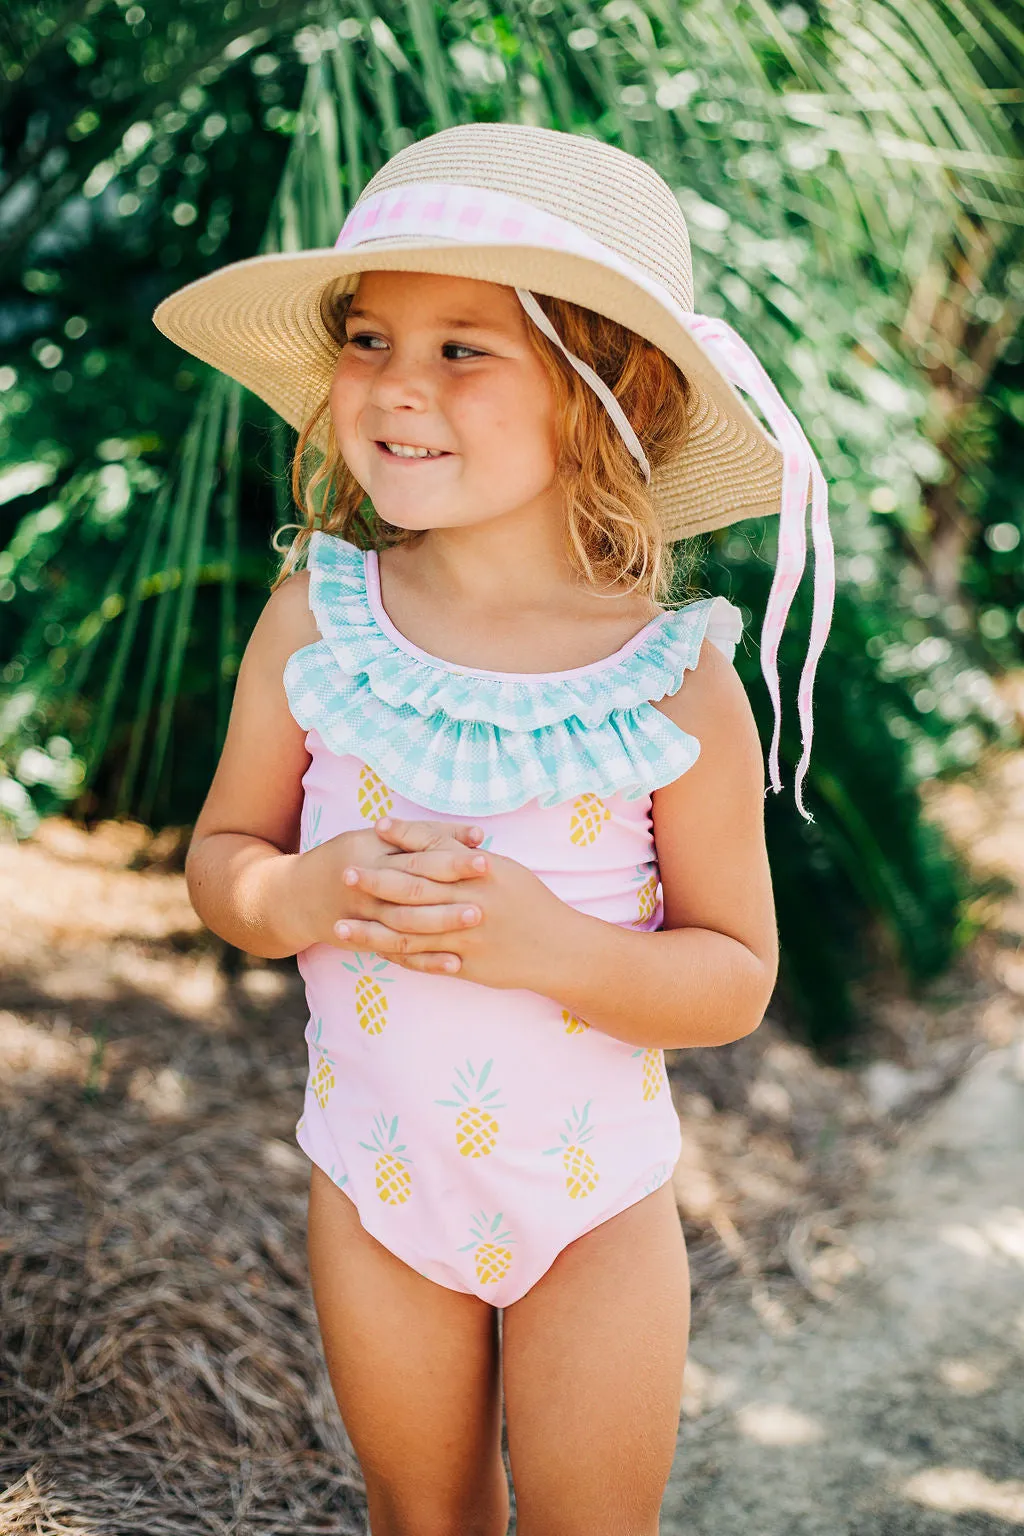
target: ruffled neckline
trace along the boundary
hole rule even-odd
[[[432,669],[480,679],[539,687],[563,681],[570,683],[577,679],[623,662],[642,646],[646,638],[670,616],[670,611],[666,610],[651,620],[623,645],[610,655],[579,667],[548,672],[515,673],[472,667],[447,661],[421,649],[412,642],[395,627],[385,610],[381,592],[379,557],[376,551],[370,550],[364,556],[364,577],[368,604],[377,623],[399,649]]]
[[[574,717],[584,726],[598,726],[612,713],[655,702],[679,690],[685,670],[695,668],[705,632],[730,656],[743,629],[740,611],[721,597],[701,599],[657,615],[612,655],[575,669],[546,673],[505,673],[457,665],[420,649],[398,631],[382,606],[377,553],[362,551],[337,536],[315,531],[310,538],[307,561],[310,574],[309,604],[318,629],[343,674],[355,682],[363,681],[377,700],[394,709],[406,707],[425,717],[443,715],[452,721],[482,721],[506,730],[537,730]]]

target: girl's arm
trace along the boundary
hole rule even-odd
[[[551,947],[550,993],[604,1032],[639,1045],[675,1047],[720,1045],[752,1032],[760,1024],[773,992],[778,970],[778,934],[764,830],[765,775],[759,735],[740,675],[711,642],[705,640],[697,668],[687,674],[678,693],[658,705],[673,722],[701,742],[701,756],[685,774],[653,795],[654,832],[664,897],[664,927],[657,933],[634,932],[567,909],[560,926],[560,943]]]
[[[333,925],[349,918],[387,914],[387,905],[349,888],[343,874],[355,858],[377,870],[395,867],[416,871],[416,906],[409,919],[427,936],[413,942],[438,944],[448,929],[464,927],[465,894],[453,905],[451,882],[464,882],[472,889],[474,836],[468,827],[414,823],[416,856],[396,855],[371,829],[344,833],[302,854],[298,850],[303,790],[301,780],[310,761],[303,730],[289,711],[283,680],[285,662],[294,651],[320,638],[307,604],[308,573],[294,574],[271,594],[256,625],[241,662],[226,738],[211,787],[196,823],[186,862],[186,878],[192,906],[208,928],[240,949],[265,958],[284,958],[317,942],[338,943]],[[440,971],[447,955],[431,952],[424,965]]]
[[[303,948],[304,932],[295,892],[302,796],[301,780],[310,760],[304,744],[305,733],[289,712],[282,678],[285,662],[294,650],[319,638],[307,602],[308,575],[300,572],[272,592],[253,631],[240,664],[227,733],[214,777],[194,829],[184,869],[192,905],[207,927],[242,950],[268,958],[280,958]]]

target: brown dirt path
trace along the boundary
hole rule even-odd
[[[701,1409],[685,1425],[662,1521],[667,1536],[947,1536],[1024,1530],[1024,1047],[990,1051],[972,1067],[954,1091],[906,1134],[860,1202],[865,1213],[842,1233],[860,1272],[832,1301],[817,1305],[787,1328],[768,1329],[749,1308],[719,1304],[692,1343],[688,1377]]]

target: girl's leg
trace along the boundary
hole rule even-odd
[[[689,1274],[685,1245],[670,1183],[570,1244],[527,1295],[504,1311],[502,1345],[507,1430],[520,1536],[657,1536],[661,1503],[676,1447],[690,1314]]]
[[[497,1312],[476,1297],[452,1291],[424,1279],[366,1232],[350,1199],[315,1165],[310,1179],[309,1254],[313,1291],[331,1379],[343,1420],[366,1479],[371,1536],[506,1536],[510,1502],[500,1449],[501,1423]]]

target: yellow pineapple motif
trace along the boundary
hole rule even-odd
[[[488,1216],[482,1211],[471,1221],[472,1240],[457,1251],[464,1252],[475,1249],[474,1263],[477,1277],[481,1284],[495,1283],[501,1280],[509,1270],[513,1256],[510,1248],[500,1245],[516,1241],[509,1231],[500,1231],[503,1215],[499,1212],[488,1225]]]
[[[605,804],[597,795],[587,792],[582,795],[574,802],[569,830],[570,841],[577,847],[583,847],[593,843],[611,817],[611,813]]]
[[[363,765],[359,775],[357,794],[357,804],[360,815],[368,822],[373,822],[382,816],[389,814],[393,807],[392,793],[375,772],[367,765]]]
[[[452,1100],[435,1099],[438,1104],[459,1110],[455,1125],[456,1144],[461,1156],[475,1158],[488,1155],[495,1149],[501,1125],[491,1111],[506,1106],[493,1102],[500,1094],[499,1088],[483,1093],[493,1062],[493,1058],[487,1061],[479,1073],[475,1072],[470,1061],[466,1061],[466,1072],[458,1069],[451,1089],[458,1097]]]
[[[565,1033],[572,1035],[583,1033],[591,1028],[589,1023],[567,1009],[563,1008],[561,1012]]]
[[[409,1199],[411,1192],[411,1173],[406,1165],[411,1161],[406,1154],[405,1143],[395,1143],[398,1127],[398,1115],[394,1116],[389,1126],[383,1114],[375,1117],[372,1143],[360,1142],[360,1146],[371,1152],[379,1152],[375,1165],[376,1189],[380,1201],[389,1205],[402,1205]]]
[[[561,1155],[565,1177],[565,1186],[570,1199],[584,1198],[591,1193],[599,1181],[600,1175],[592,1159],[583,1145],[593,1134],[593,1127],[588,1124],[589,1100],[581,1115],[574,1105],[571,1118],[565,1120],[566,1132],[562,1132],[559,1137],[561,1145],[545,1150],[543,1155]]]
[[[389,971],[389,962],[371,954],[369,958],[378,960],[376,964],[366,965],[361,954],[354,952],[352,962],[342,961],[343,966],[357,976],[355,988],[355,1005],[357,1020],[361,1029],[373,1037],[380,1034],[388,1023],[388,1000],[383,990],[390,978],[382,973]]]
[[[645,926],[655,914],[657,908],[658,872],[656,866],[649,874],[650,866],[637,865],[635,885],[636,889],[638,915],[633,924],[638,927]]]
[[[643,1099],[649,1102],[656,1098],[661,1091],[665,1080],[664,1061],[661,1048],[640,1048],[632,1053],[634,1058],[643,1057],[642,1092]]]
[[[318,1018],[314,1021],[316,1026],[311,1042],[321,1056],[316,1070],[310,1078],[309,1085],[321,1109],[325,1108],[336,1082],[332,1061],[321,1043],[322,1031],[322,1020]]]

